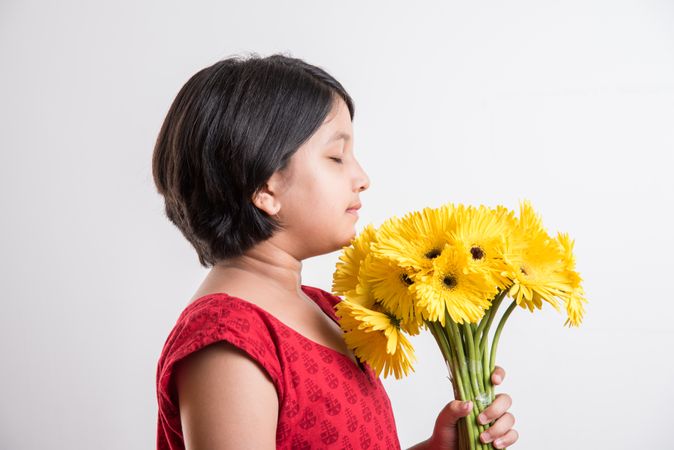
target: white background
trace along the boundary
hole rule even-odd
[[[517,308],[503,333],[497,363],[507,370],[506,382],[496,390],[512,396],[520,449],[631,449],[672,446],[674,310],[672,288],[674,161],[674,4],[662,1],[406,2],[177,2],[7,1],[0,2],[0,279],[0,446],[4,449],[154,449],[156,429],[155,373],[158,356],[170,329],[205,274],[189,244],[163,215],[163,202],[153,187],[150,165],[152,148],[167,109],[181,86],[195,71],[233,54],[285,52],[326,69],[342,83],[355,100],[355,152],[373,183],[364,194],[358,230],[391,216],[449,201],[516,208],[520,199],[529,198],[551,233],[567,230],[576,241],[575,252],[589,302],[581,329],[562,328],[564,317],[548,306],[534,314]],[[383,379],[393,405],[403,448],[429,437],[438,410],[453,398],[446,370],[430,334],[413,338],[419,360],[414,374],[403,380]],[[303,283],[329,289],[337,252],[305,261]]]

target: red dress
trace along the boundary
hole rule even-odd
[[[273,381],[279,398],[279,413],[276,435],[276,449],[400,449],[396,426],[389,398],[380,380],[367,363],[356,364],[346,355],[303,336],[257,305],[225,293],[215,293],[198,298],[184,309],[166,340],[157,366],[158,425],[157,450],[185,449],[181,426],[177,392],[173,375],[174,364],[188,355],[214,342],[225,340],[240,348],[263,367]],[[341,298],[319,288],[302,285],[303,292],[337,323],[334,306]]]

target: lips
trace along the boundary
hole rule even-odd
[[[357,217],[359,217],[358,213],[358,209],[362,208],[360,203],[356,203],[356,204],[350,206],[346,211],[348,213],[353,215]]]

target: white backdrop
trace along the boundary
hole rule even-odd
[[[548,306],[535,314],[517,308],[504,331],[497,363],[507,370],[506,382],[496,391],[511,394],[520,449],[627,449],[668,446],[671,442],[674,321],[672,282],[674,167],[674,3],[663,1],[546,1],[401,3],[340,1],[329,2],[7,1],[0,2],[0,192],[1,200],[0,449],[154,449],[156,428],[155,370],[159,354],[170,329],[205,274],[189,244],[163,215],[162,200],[153,187],[150,164],[153,145],[167,109],[183,83],[196,71],[232,54],[285,52],[322,67],[340,80],[356,101],[355,152],[373,182],[364,194],[358,230],[391,216],[449,201],[517,208],[519,199],[529,198],[551,232],[568,231],[576,241],[575,252],[589,302],[581,329],[562,328],[564,318]],[[419,360],[414,374],[404,380],[384,379],[394,410],[403,448],[429,437],[437,413],[452,397],[446,369],[430,335],[413,338]],[[337,253],[305,261],[303,283],[329,289]]]

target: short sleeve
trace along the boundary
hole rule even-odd
[[[159,408],[178,414],[177,393],[174,377],[174,368],[176,363],[191,354],[209,345],[219,341],[227,341],[243,351],[266,371],[275,385],[281,403],[285,394],[282,379],[282,372],[276,345],[278,341],[273,327],[268,318],[250,304],[234,297],[223,294],[216,294],[196,301],[185,309],[166,341],[157,369],[158,402],[163,403]]]

